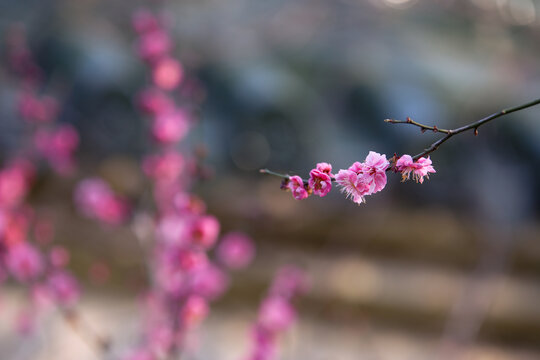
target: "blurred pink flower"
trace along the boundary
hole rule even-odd
[[[12,208],[18,206],[22,201],[29,189],[30,183],[33,177],[34,170],[32,165],[30,163],[22,161],[16,161],[0,171],[0,208]]]
[[[109,224],[117,224],[123,222],[128,215],[128,207],[126,201],[115,195],[109,185],[99,178],[89,178],[80,182],[77,186],[74,192],[74,200],[79,210],[85,215],[91,218],[95,218]]]
[[[330,177],[328,174],[317,169],[314,169],[310,171],[309,187],[313,190],[313,194],[323,197],[327,195],[330,191],[332,187],[332,182]]]
[[[161,59],[168,55],[172,47],[172,42],[168,34],[164,30],[156,30],[150,31],[141,35],[137,44],[137,48],[138,54],[142,60],[159,64]],[[170,88],[163,86],[158,81],[154,81],[157,85],[165,89],[170,90]],[[173,74],[174,76],[178,76],[178,74]],[[165,79],[166,82],[171,80]],[[173,69],[175,72],[177,69]]]
[[[138,34],[142,34],[148,32],[158,30],[161,28],[159,19],[150,11],[145,9],[139,9],[133,14],[132,19],[132,25],[134,29]]]
[[[70,274],[64,271],[58,271],[53,273],[48,277],[47,282],[48,287],[54,300],[59,304],[63,306],[73,306],[78,300],[80,296],[80,292],[78,283],[74,277]]]
[[[52,266],[60,268],[66,266],[68,263],[70,259],[70,255],[69,253],[64,247],[60,246],[55,246],[50,250],[49,255],[49,260]]]
[[[222,237],[217,249],[217,256],[220,262],[229,268],[234,269],[240,269],[249,265],[253,259],[255,252],[255,248],[252,239],[244,233],[238,232],[231,232]]]
[[[279,332],[287,330],[295,320],[296,314],[289,301],[279,296],[273,296],[264,300],[260,308],[258,321],[261,326],[270,331],[275,332]]]
[[[184,164],[185,164],[183,156],[179,152],[173,151],[165,151],[167,152],[147,156],[143,161],[143,170],[147,176],[156,180],[157,181],[173,181],[178,178],[184,169]]]
[[[200,323],[208,314],[209,310],[209,306],[207,302],[203,297],[195,295],[191,295],[186,301],[180,312],[180,320],[183,327],[189,327],[194,326]]]
[[[189,125],[188,116],[185,111],[178,109],[176,110],[158,114],[153,121],[152,126],[152,135],[159,143],[172,143],[180,141],[187,133],[189,129]]]
[[[144,90],[139,93],[137,97],[137,103],[141,110],[146,113],[154,116],[158,114],[170,111],[174,109],[174,100],[161,90],[157,88],[152,87]]]
[[[10,272],[18,281],[25,282],[36,279],[44,271],[44,266],[42,256],[35,247],[25,242],[23,242],[10,246],[6,254],[5,262],[7,267]]]
[[[152,74],[152,78],[155,85],[165,90],[173,90],[179,85],[182,80],[184,76],[184,71],[180,62],[175,59],[171,58],[163,58],[157,62],[154,66]]]
[[[213,300],[219,298],[224,293],[228,286],[229,282],[228,276],[220,269],[214,265],[210,264],[193,272],[190,276],[190,291],[194,294],[199,295],[209,300]]]
[[[79,137],[77,132],[74,127],[68,124],[63,124],[53,130],[47,129],[40,129],[36,131],[34,138],[34,142],[36,149],[40,155],[44,157],[55,170],[60,174],[68,174],[73,170],[74,164],[73,156],[79,142]]]
[[[208,249],[212,247],[215,243],[217,239],[220,229],[220,225],[218,220],[214,216],[208,215],[204,215],[202,216],[198,216],[192,221],[190,225],[189,234],[194,244],[200,246],[204,249]]]
[[[59,106],[57,100],[50,96],[43,96],[40,98],[34,94],[29,92],[25,92],[20,95],[18,106],[18,110],[20,115],[26,122],[49,123],[57,118],[59,110]]]
[[[309,288],[309,282],[306,273],[301,269],[294,266],[284,266],[280,268],[275,276],[271,287],[269,293],[273,295],[277,295],[286,298],[291,298],[296,295],[303,294],[307,292]]]
[[[301,200],[306,198],[309,196],[308,192],[305,188],[303,181],[301,177],[294,175],[296,176],[290,176],[289,179],[288,187],[291,191],[293,195],[293,197],[297,200]]]

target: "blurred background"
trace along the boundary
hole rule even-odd
[[[540,359],[540,106],[498,119],[480,129],[478,137],[469,132],[453,138],[431,156],[436,172],[425,184],[400,183],[400,175],[390,174],[386,189],[358,207],[335,190],[326,198],[311,197],[300,202],[279,189],[280,179],[257,173],[261,167],[306,176],[318,161],[330,162],[335,170],[363,160],[370,150],[388,155],[420,152],[439,137],[410,126],[385,124],[384,118],[411,119],[443,128],[456,128],[495,112],[540,97],[540,4],[535,0],[333,0],[181,0],[164,2],[81,0],[1,1],[0,6],[0,35],[14,22],[25,23],[31,48],[45,73],[45,86],[62,100],[60,121],[72,124],[80,131],[79,168],[74,178],[58,178],[51,172],[41,172],[30,202],[48,211],[59,227],[57,240],[72,250],[74,271],[87,281],[81,308],[91,324],[123,343],[135,336],[136,295],[145,277],[140,253],[128,228],[104,228],[74,214],[70,193],[77,180],[95,173],[107,179],[119,192],[135,198],[147,185],[137,163],[149,147],[143,118],[134,107],[134,97],[148,79],[144,66],[134,54],[134,35],[130,24],[132,12],[143,5],[166,13],[175,43],[175,53],[201,89],[200,120],[188,143],[209,154],[206,160],[214,175],[196,185],[195,192],[207,202],[209,210],[221,220],[223,231],[242,230],[253,236],[259,251],[251,269],[234,275],[231,291],[218,303],[202,330],[200,359],[239,359],[246,351],[249,325],[274,271],[280,264],[293,263],[303,266],[312,278],[312,291],[299,302],[300,319],[294,330],[283,339],[281,359],[345,360],[364,359]],[[12,334],[12,315],[19,295],[16,288],[6,294],[0,306],[0,353],[8,359],[93,359],[95,355],[57,319],[49,319],[30,340]],[[16,90],[4,70],[0,70],[0,150],[4,159],[19,146],[21,131],[13,101]],[[111,266],[107,283],[92,276],[96,262]]]

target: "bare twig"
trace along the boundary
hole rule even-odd
[[[385,122],[396,124],[410,124],[414,126],[420,127],[420,129],[424,131],[429,130],[436,132],[445,133],[446,135],[432,144],[422,152],[414,156],[413,159],[416,160],[437,150],[439,146],[454,136],[461,133],[471,130],[473,130],[475,135],[477,135],[479,127],[495,119],[511,113],[531,107],[540,104],[540,99],[537,99],[525,104],[502,110],[501,111],[490,115],[484,118],[464,126],[452,130],[439,129],[435,126],[431,127],[423,124],[418,123],[408,118],[405,121],[399,120],[386,119]]]

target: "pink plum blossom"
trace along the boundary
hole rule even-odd
[[[303,181],[301,177],[294,175],[296,176],[290,176],[289,179],[288,187],[291,191],[293,195],[293,197],[297,200],[301,200],[306,198],[310,195],[309,194],[304,185]]]
[[[337,183],[342,187],[341,191],[351,198],[355,203],[360,204],[365,201],[365,197],[380,191],[385,187],[387,181],[386,170],[389,166],[389,162],[384,155],[371,151],[370,152],[363,163],[355,162],[346,170],[340,170],[336,176]]]
[[[381,191],[385,187],[387,180],[386,174],[386,170],[389,166],[389,162],[384,154],[382,155],[371,150],[362,165],[362,171],[364,175],[369,177],[370,189],[370,194],[372,194]]]
[[[7,268],[10,272],[18,281],[25,282],[36,279],[44,271],[44,265],[42,257],[38,250],[33,246],[25,242],[21,242],[10,247],[7,252],[5,259]]]
[[[323,163],[318,163],[316,166],[316,170],[317,170],[326,174],[330,176],[330,177],[334,177],[334,174],[332,174],[332,165],[328,163],[322,162]]]
[[[370,194],[370,185],[367,178],[362,175],[364,174],[349,170],[340,170],[336,176],[336,182],[342,187],[341,191],[347,195],[345,197],[353,199],[351,200],[357,204],[365,203],[365,196]]]
[[[424,177],[429,178],[429,173],[434,173],[436,172],[432,165],[432,162],[429,157],[427,159],[422,157],[415,162],[410,155],[402,155],[396,163],[396,171],[401,172],[402,174],[402,181],[408,180],[412,174],[413,179],[417,182],[423,183]]]
[[[180,62],[175,59],[171,58],[163,58],[157,62],[154,66],[152,77],[155,85],[165,90],[173,90],[179,85],[182,80],[184,76],[184,71]]]
[[[217,251],[217,256],[221,263],[232,269],[240,269],[248,266],[251,262],[255,254],[255,248],[252,239],[245,234],[240,232],[232,232],[225,235],[218,246]]]
[[[323,197],[327,195],[330,191],[332,187],[332,182],[330,177],[328,174],[317,169],[314,169],[310,171],[309,187],[313,190],[313,194]]]

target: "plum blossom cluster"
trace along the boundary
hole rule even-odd
[[[6,159],[0,170],[0,283],[10,279],[22,285],[27,294],[26,300],[21,307],[15,322],[16,329],[22,333],[29,333],[40,315],[55,308],[70,309],[77,303],[80,292],[78,282],[67,268],[70,255],[67,249],[53,244],[54,234],[53,222],[35,209],[28,203],[27,198],[35,183],[39,159],[44,159],[52,169],[62,176],[69,173],[74,165],[72,156],[78,145],[78,134],[71,125],[55,123],[59,113],[59,104],[55,98],[42,92],[44,85],[42,71],[35,61],[27,43],[25,29],[20,25],[12,25],[6,33],[6,58],[8,62],[9,75],[18,87],[17,113],[23,124],[22,143],[27,145],[22,147],[17,154]]]
[[[28,125],[30,141],[33,145],[31,156],[45,160],[52,169],[61,175],[68,175],[74,171],[74,154],[78,146],[79,140],[78,133],[71,124],[60,124],[56,121],[60,114],[60,105],[57,99],[43,92],[43,73],[33,57],[27,42],[25,29],[22,25],[14,24],[7,30],[7,46],[8,63],[13,75],[18,78],[20,85],[17,103],[18,116]]]
[[[250,352],[246,358],[248,360],[270,360],[276,358],[279,336],[289,330],[296,320],[297,316],[296,311],[292,303],[294,297],[307,291],[309,286],[306,276],[303,271],[295,267],[289,266],[285,266],[278,271],[270,288],[266,297],[260,305],[257,320],[252,330],[252,343]]]
[[[144,359],[150,360],[174,357],[178,351],[189,352],[193,345],[190,335],[209,314],[211,302],[220,297],[227,289],[229,282],[228,271],[245,268],[250,264],[255,254],[253,242],[245,233],[232,232],[220,237],[220,223],[215,217],[207,213],[205,204],[201,199],[190,193],[190,184],[197,175],[196,160],[180,148],[194,120],[188,108],[178,106],[177,96],[183,93],[185,77],[181,63],[172,56],[172,44],[163,19],[147,10],[141,10],[134,14],[133,26],[138,35],[136,46],[139,57],[149,68],[152,84],[137,95],[137,105],[150,121],[150,132],[153,143],[152,150],[142,160],[142,170],[153,187],[154,212],[144,208],[134,209],[132,227],[141,244],[147,252],[149,286],[143,294],[143,327],[140,339],[125,356],[126,360]],[[106,194],[105,199],[114,196],[94,180],[86,188],[82,196],[76,199],[81,210],[90,216],[101,206],[91,192]],[[99,215],[93,217],[105,221]]]
[[[410,155],[403,155],[396,160],[395,156],[391,159],[394,163],[394,167],[385,156],[371,150],[363,162],[355,162],[347,169],[340,169],[336,175],[332,174],[332,166],[327,163],[318,163],[315,169],[310,171],[310,176],[307,181],[296,175],[292,176],[284,175],[283,189],[291,191],[293,196],[297,200],[302,200],[313,194],[323,197],[329,193],[332,187],[332,182],[336,182],[342,192],[356,204],[365,203],[365,197],[379,192],[385,188],[387,181],[386,171],[391,170],[401,173],[403,181],[410,179],[411,175],[416,182],[423,183],[424,178],[429,178],[429,174],[435,172],[430,159],[422,157],[415,161]]]

